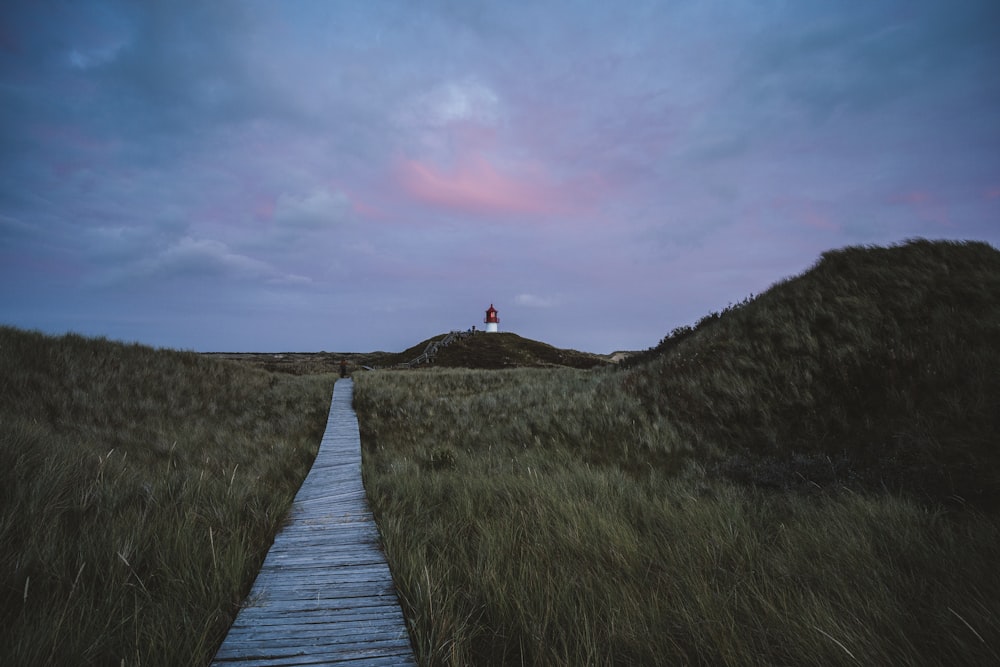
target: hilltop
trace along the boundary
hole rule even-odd
[[[430,361],[414,364],[415,368],[440,367],[482,369],[498,369],[524,367],[566,367],[587,369],[616,362],[630,353],[618,352],[611,355],[601,355],[560,348],[511,333],[491,333],[479,332],[458,337],[450,344],[441,346]],[[445,333],[426,339],[398,353],[380,351],[368,352],[335,352],[235,353],[223,352],[203,353],[210,357],[245,363],[270,371],[298,375],[337,373],[341,360],[347,360],[351,372],[360,368],[390,368],[410,363],[422,355],[432,344],[444,341],[450,335]]]
[[[851,247],[824,253],[810,271],[777,284],[763,294],[672,332],[655,347],[636,357],[622,384],[626,391],[679,430],[682,439],[713,452],[725,472],[760,483],[786,486],[797,480],[845,481],[858,476],[871,484],[963,499],[996,499],[1000,493],[1000,451],[995,440],[1000,424],[1000,252],[985,243],[933,242],[920,240],[886,248]]]
[[[568,349],[557,348],[548,344],[507,332],[490,333],[481,332],[458,338],[438,350],[431,362],[433,366],[454,368],[495,369],[522,367],[551,367],[558,366],[587,369],[608,364],[609,360],[605,356]],[[447,333],[425,340],[398,354],[392,361],[396,363],[407,363],[422,354],[431,343],[445,339]]]

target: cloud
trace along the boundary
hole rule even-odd
[[[0,213],[0,239],[7,241],[24,238],[38,237],[42,234],[37,227],[15,217],[6,215]]]
[[[115,60],[128,43],[124,26],[120,25],[114,26],[114,33],[109,34],[108,28],[88,31],[92,39],[70,49],[67,58],[70,66],[79,70],[87,70],[109,64]],[[95,32],[97,37],[95,42]]]
[[[403,108],[398,118],[400,123],[405,126],[413,125],[438,127],[456,123],[469,122],[487,126],[496,124],[500,116],[499,98],[494,90],[474,77],[440,83],[427,91],[416,96]]]
[[[209,239],[197,239],[186,235],[154,256],[138,260],[121,268],[111,270],[105,277],[105,283],[120,283],[135,279],[223,279],[245,280],[272,285],[302,285],[312,283],[311,279],[300,275],[283,273],[264,261],[235,252],[225,243]]]
[[[779,219],[788,218],[793,225],[802,225],[818,231],[831,232],[837,232],[841,231],[841,226],[832,220],[822,204],[804,197],[791,195],[780,195],[774,197],[765,208],[771,217]]]
[[[468,157],[451,170],[440,169],[434,165],[416,160],[400,160],[398,173],[402,187],[411,196],[417,200],[437,206],[469,213],[552,213],[564,207],[555,194],[533,181],[519,178],[500,172],[484,156]]]
[[[326,227],[343,222],[351,209],[351,204],[346,196],[341,192],[331,192],[324,187],[302,195],[281,194],[274,205],[273,218],[280,225],[299,227]]]
[[[515,296],[514,300],[515,304],[523,307],[544,309],[556,307],[559,303],[557,299],[550,297],[546,297],[528,293],[523,293]]]
[[[913,235],[951,234],[997,242],[999,126],[995,123],[998,2],[858,2],[822,7],[806,3],[735,4],[724,0],[518,3],[517,12],[500,3],[336,3],[308,0],[293,4],[184,0],[153,2],[0,2],[0,274],[18,290],[0,290],[0,311],[13,314],[14,299],[24,306],[23,324],[43,310],[73,325],[64,303],[93,318],[90,297],[109,313],[164,322],[156,334],[169,344],[169,326],[185,341],[204,334],[180,328],[193,293],[236,295],[257,306],[269,293],[284,305],[324,293],[325,308],[305,307],[298,327],[275,310],[272,341],[310,328],[325,347],[329,331],[352,332],[359,346],[390,344],[372,339],[373,330],[405,348],[416,330],[439,331],[453,303],[507,293],[525,328],[545,324],[581,348],[652,344],[662,333],[811,262],[820,250],[843,244],[892,242]],[[397,300],[414,304],[412,329],[361,317],[310,321]],[[596,326],[562,327],[556,305],[588,304],[586,311],[619,314]],[[172,311],[148,296],[153,292],[178,305]]]
[[[889,197],[890,203],[903,205],[911,209],[920,220],[933,223],[942,227],[953,227],[953,222],[948,202],[935,193],[924,190],[914,190]]]

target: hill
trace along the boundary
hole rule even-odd
[[[324,352],[315,352],[247,353],[243,352],[206,352],[201,355],[211,358],[238,362],[271,372],[295,375],[307,375],[339,373],[341,360],[346,360],[350,369],[355,370],[361,367],[382,367],[395,364],[399,354],[379,351],[369,352]]]
[[[73,336],[52,337],[0,326],[0,665],[81,664],[206,665],[226,633],[314,457],[325,425],[333,375],[301,377],[267,372],[189,353]]]
[[[1000,580],[994,575],[1000,552],[997,446],[1000,364],[1000,264],[997,251],[985,244],[914,242],[890,248],[847,248],[826,253],[808,272],[668,336],[634,365],[590,371],[567,368],[524,368],[502,373],[465,369],[357,374],[354,402],[361,426],[366,488],[422,664],[686,664],[711,665],[998,664]]]
[[[573,350],[557,348],[545,343],[507,332],[493,333],[481,332],[458,338],[449,344],[438,349],[430,365],[440,367],[482,369],[497,369],[521,367],[554,367],[558,366],[585,369],[606,365],[610,362],[604,356]],[[407,363],[422,354],[432,342],[443,340],[448,334],[443,334],[423,341],[400,353],[393,359],[392,363]]]
[[[985,243],[934,242],[919,240],[888,248],[852,247],[824,253],[818,263],[803,275],[778,283],[764,294],[676,331],[641,356],[623,379],[624,389],[679,430],[681,439],[713,452],[725,473],[760,484],[789,485],[797,480],[862,478],[867,483],[993,504],[1000,495],[1000,450],[996,441],[1000,418],[1000,252]]]
[[[512,333],[480,333],[459,337],[450,344],[441,346],[431,361],[413,365],[417,368],[424,366],[481,369],[497,369],[523,367],[568,367],[586,369],[604,365],[627,356],[626,352],[602,355],[557,348],[542,342],[524,338]],[[422,341],[399,353],[378,351],[370,352],[331,352],[239,353],[224,352],[202,353],[208,357],[239,362],[269,371],[297,375],[332,373],[339,372],[340,360],[346,360],[350,371],[365,367],[386,368],[410,363],[419,357],[435,342],[439,343],[448,338],[449,334],[441,334]]]
[[[438,351],[434,365],[523,369],[502,373],[461,370],[357,374],[355,400],[362,431],[366,485],[418,650],[431,662],[474,664],[856,664],[995,664],[1000,501],[1000,253],[987,244],[915,241],[888,248],[854,247],[825,253],[811,270],[670,335],[623,366],[588,372],[602,357],[555,348],[511,334],[472,335]],[[57,339],[0,326],[0,664],[205,664],[226,630],[316,450],[339,355],[217,355],[284,371],[272,373],[200,355],[65,336]],[[397,355],[351,356],[351,363],[406,361],[424,351],[433,338]]]

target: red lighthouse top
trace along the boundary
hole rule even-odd
[[[492,303],[489,308],[486,312],[486,316],[484,322],[488,324],[491,323],[499,323],[498,315],[498,311],[494,307]]]

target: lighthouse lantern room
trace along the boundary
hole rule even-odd
[[[498,327],[499,323],[498,312],[494,307],[492,303],[486,312],[486,316],[484,322],[486,326],[485,332],[498,332]]]

